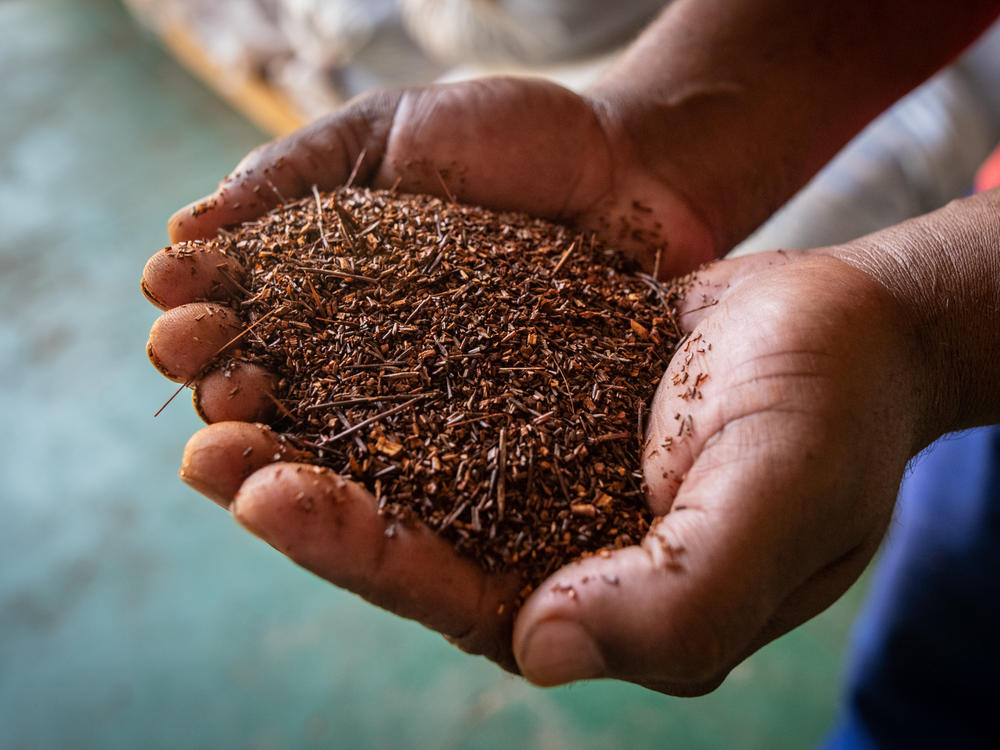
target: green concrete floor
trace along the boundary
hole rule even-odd
[[[175,476],[181,448],[199,422],[185,402],[176,403],[154,422],[152,413],[173,389],[147,365],[142,347],[156,312],[139,296],[137,280],[145,259],[165,242],[164,218],[176,207],[208,190],[262,136],[174,64],[111,0],[5,0],[0,6],[0,407],[4,422],[0,462],[0,748],[510,748],[768,748],[808,748],[822,736],[835,711],[840,656],[860,588],[826,614],[753,657],[713,695],[697,700],[670,699],[625,684],[599,683],[542,691],[454,650],[434,634],[375,609],[301,571],[237,528],[219,508],[186,489]]]

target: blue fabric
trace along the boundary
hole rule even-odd
[[[1000,425],[944,437],[919,459],[902,486],[896,512],[868,600],[854,630],[843,715],[823,746],[827,750],[1000,748],[1000,502]]]

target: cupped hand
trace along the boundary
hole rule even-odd
[[[539,587],[513,619],[520,582],[515,575],[489,577],[422,526],[387,522],[377,514],[373,496],[288,448],[262,424],[273,416],[274,375],[248,364],[224,375],[204,368],[242,327],[230,304],[242,294],[240,267],[200,245],[179,244],[151,258],[142,278],[147,297],[168,311],[153,326],[148,353],[166,376],[195,385],[195,406],[210,425],[190,439],[180,476],[232,512],[237,521],[303,567],[396,613],[418,620],[472,653],[481,653],[543,686],[592,677],[616,677],[675,694],[695,694],[713,688],[741,658],[830,604],[864,568],[884,530],[904,464],[915,449],[911,355],[897,335],[894,306],[876,282],[831,254],[779,254],[719,263],[699,275],[682,318],[692,337],[673,361],[656,398],[644,462],[651,506],[661,518],[641,545],[568,565]],[[169,224],[174,242],[204,237],[317,187],[324,190],[345,182],[452,195],[459,200],[570,221],[629,247],[649,269],[658,266],[662,275],[687,270],[713,255],[712,234],[676,193],[647,176],[598,104],[541,81],[499,80],[371,95],[301,132],[253,151],[215,193],[177,213]]]
[[[212,398],[221,389],[233,389],[232,380],[200,369],[237,330],[238,318],[229,306],[240,297],[242,269],[232,259],[190,241],[214,236],[219,230],[259,216],[278,204],[347,183],[436,195],[499,210],[518,210],[586,229],[632,255],[644,268],[665,278],[690,271],[717,255],[717,228],[708,227],[682,196],[683,186],[667,186],[642,161],[638,145],[632,141],[607,98],[582,96],[542,79],[492,78],[457,84],[376,92],[356,99],[337,112],[293,134],[254,149],[214,191],[177,212],[168,223],[173,245],[150,258],[141,287],[150,301],[167,311],[154,326],[148,350],[153,363],[169,378],[197,386],[196,404],[206,421],[267,419],[274,404],[268,399],[274,376],[251,366],[238,370],[239,397],[226,399]]]

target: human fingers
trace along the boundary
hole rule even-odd
[[[245,291],[241,285],[246,274],[240,263],[220,250],[197,242],[179,242],[156,253],[149,260],[143,270],[140,287],[149,301],[162,309],[169,309],[184,304],[197,301],[226,301],[236,299]]]
[[[278,407],[274,394],[278,378],[262,366],[238,359],[216,362],[219,356],[234,349],[246,328],[237,314],[231,308],[213,303],[193,302],[172,308],[159,317],[151,329],[147,349],[148,358],[160,372],[170,379],[194,387],[193,404],[198,414],[207,422],[235,420],[250,421],[270,421]]]
[[[612,164],[605,131],[591,103],[563,88],[540,80],[498,77],[467,82],[376,92],[357,98],[339,111],[289,136],[268,143],[251,152],[213,193],[178,211],[168,223],[172,241],[209,237],[222,227],[257,217],[273,206],[310,194],[312,187],[331,189],[346,182],[431,194],[502,210],[519,210],[550,219],[573,221],[609,195]],[[602,207],[592,229],[610,228],[612,208]],[[573,121],[571,130],[553,124]]]
[[[698,460],[682,486],[669,513],[659,519],[639,546],[591,557],[557,571],[528,599],[515,624],[514,649],[522,673],[530,680],[546,687],[575,680],[605,677],[623,679],[675,695],[699,695],[716,688],[736,664],[759,647],[821,611],[850,585],[870,558],[884,525],[878,522],[872,531],[859,521],[856,528],[823,529],[822,515],[799,511],[804,504],[825,502],[824,491],[810,475],[815,468],[806,462],[777,470],[772,462],[753,463],[736,456],[746,441],[756,439],[764,427],[748,424]]]
[[[184,341],[195,342],[205,337],[200,329],[207,306],[193,308],[193,313],[178,313],[155,326],[150,339],[149,354],[161,370],[176,370],[178,357],[183,360],[181,367],[188,375],[182,382],[201,374],[196,383],[193,400],[196,411],[207,423],[234,420],[251,421],[270,421],[276,409],[274,394],[277,378],[259,365],[238,360],[227,363],[220,368],[201,375],[205,352],[212,353],[208,347],[195,358]],[[154,254],[143,271],[141,286],[147,298],[162,308],[171,309],[203,300],[234,300],[246,292],[241,283],[244,272],[239,263],[218,249],[194,242],[179,243]],[[213,342],[223,347],[226,343],[221,333]]]
[[[385,145],[385,157],[372,179],[375,187],[387,188],[396,185],[409,192],[428,193],[501,210],[515,210],[550,219],[570,222],[607,190],[610,159],[602,128],[591,106],[576,94],[545,80],[501,76],[449,84],[407,89],[399,100],[393,128]],[[556,125],[572,121],[572,129]]]
[[[345,183],[353,173],[356,184],[366,184],[381,160],[400,92],[394,91],[379,91],[359,97],[332,114],[288,136],[271,141],[250,152],[212,193],[177,211],[167,223],[172,242],[212,237],[222,227],[238,224],[261,215],[274,206],[307,195],[314,185],[323,191]]]
[[[450,545],[415,519],[388,518],[379,514],[377,500],[363,488],[320,466],[298,463],[274,463],[256,471],[241,486],[230,507],[235,518],[245,528],[305,568],[383,608],[426,625],[470,653],[483,654],[511,671],[516,668],[509,648],[513,603],[521,582],[514,576],[488,575],[474,563],[458,555]]]
[[[195,433],[185,447],[179,475],[184,482],[224,508],[228,509],[237,491],[247,477],[257,470],[273,462],[285,460],[304,460],[306,456],[281,439],[265,425],[239,421],[213,423]]]
[[[194,387],[193,402],[196,411],[205,422],[210,423],[236,420],[251,422],[269,422],[275,415],[278,403],[274,395],[278,379],[269,371],[257,364],[240,360],[233,360],[216,369],[209,372],[198,380]]]
[[[243,327],[239,315],[229,307],[215,303],[192,302],[172,308],[163,313],[154,323],[151,329],[147,346],[147,353],[151,362],[164,376],[176,382],[189,383],[198,378],[212,360],[231,346]]]
[[[644,451],[644,466],[652,511],[659,517],[640,545],[594,556],[561,569],[543,583],[527,601],[514,627],[514,650],[523,674],[538,685],[550,685],[596,677],[617,677],[676,694],[697,694],[715,687],[734,644],[727,641],[720,612],[733,603],[761,625],[766,618],[767,605],[762,607],[760,592],[748,590],[738,573],[751,562],[738,553],[748,545],[735,539],[738,524],[713,529],[719,518],[704,502],[678,500],[676,510],[671,512],[675,495],[699,455],[704,438],[706,401],[674,398],[674,389],[706,386],[699,377],[703,366],[718,364],[720,354],[709,351],[700,329],[673,358],[655,398]],[[726,530],[732,538],[719,539]]]
[[[820,261],[722,295],[719,307],[702,321],[673,360],[654,401],[643,461],[652,510],[660,517],[640,546],[588,559],[556,572],[527,602],[515,626],[514,647],[523,674],[542,685],[592,677],[617,677],[675,694],[697,694],[713,688],[749,652],[827,607],[850,585],[872,555],[889,519],[894,494],[910,451],[905,420],[886,412],[881,390],[870,383],[891,382],[893,347],[878,319],[883,300],[845,283],[845,269]]]
[[[358,486],[325,469],[300,462],[309,458],[286,443],[264,425],[224,421],[204,428],[192,437],[185,448],[180,474],[183,481],[225,508],[230,508],[238,522],[307,569],[384,607],[441,632],[460,647],[472,653],[483,653],[511,670],[514,666],[510,652],[510,632],[513,601],[521,585],[515,576],[489,576],[417,521],[388,520],[378,514],[375,498]]]
[[[314,185],[321,190],[331,189],[353,178],[354,183],[432,194],[499,209],[521,210],[549,218],[572,219],[582,205],[588,205],[604,190],[609,158],[604,143],[599,121],[581,98],[547,82],[498,77],[485,80],[371,93],[357,98],[343,108],[290,135],[262,145],[247,155],[214,192],[180,209],[167,223],[172,241],[212,237],[218,229],[257,217],[276,205],[307,195]],[[562,121],[575,121],[573,132],[547,125]],[[545,127],[523,128],[524,119],[544,121]],[[575,158],[581,149],[589,151],[589,159]],[[566,146],[570,137],[576,148]]]

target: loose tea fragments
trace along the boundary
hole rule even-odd
[[[237,306],[250,329],[234,357],[261,364],[277,375],[275,429],[314,460],[367,487],[378,500],[381,514],[402,521],[415,516],[489,571],[516,569],[531,587],[558,567],[585,554],[638,542],[650,524],[640,466],[644,421],[653,393],[681,337],[672,312],[674,290],[629,269],[626,259],[589,236],[521,214],[499,213],[422,196],[343,188],[286,205],[209,241],[243,263],[246,298]]]

